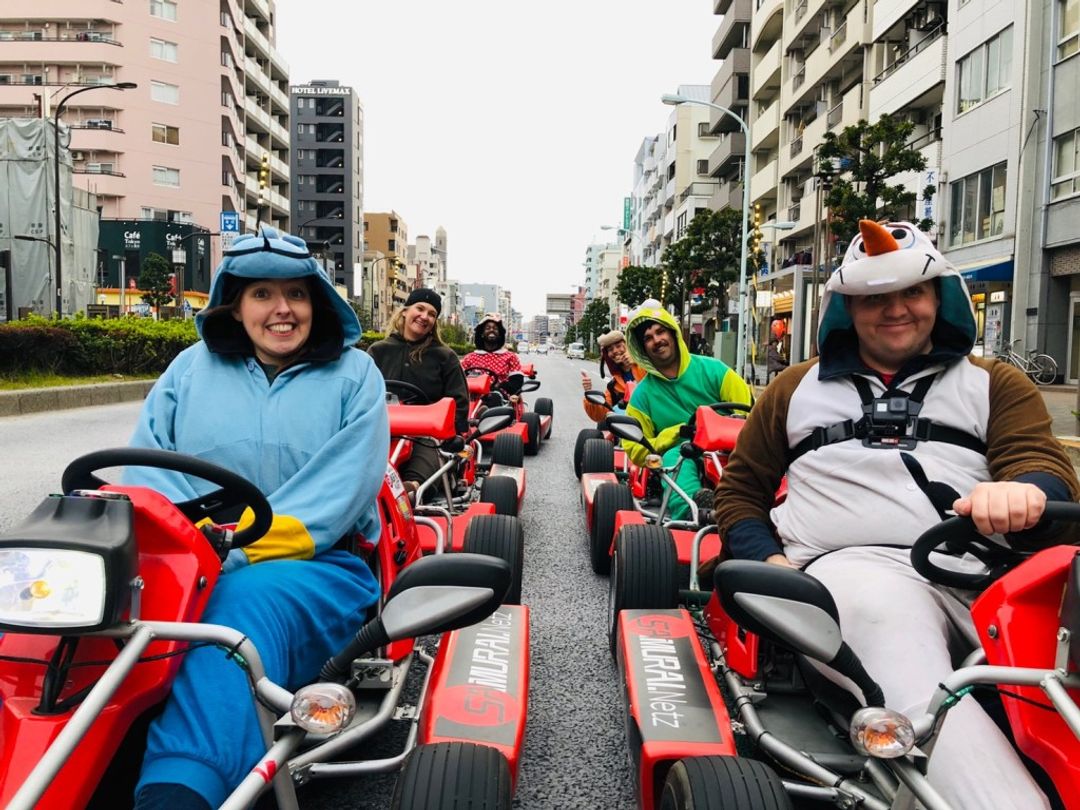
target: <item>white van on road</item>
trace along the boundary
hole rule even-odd
[[[576,359],[583,360],[585,357],[585,349],[582,343],[575,342],[568,345],[566,352],[567,359]]]

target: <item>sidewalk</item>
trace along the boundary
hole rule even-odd
[[[6,391],[0,391],[0,417],[22,415],[40,412],[109,404],[127,401],[144,399],[155,381],[151,379],[119,382]]]

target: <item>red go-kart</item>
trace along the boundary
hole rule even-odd
[[[929,581],[981,592],[970,610],[982,645],[936,688],[923,713],[908,717],[885,707],[881,690],[844,642],[835,603],[821,582],[800,571],[751,561],[721,561],[707,591],[680,592],[672,574],[661,588],[653,571],[652,605],[622,611],[617,618],[616,650],[622,681],[640,807],[676,810],[709,806],[789,810],[795,800],[874,810],[898,810],[915,806],[947,810],[953,808],[926,779],[926,764],[948,710],[972,693],[990,698],[1020,750],[1043,770],[1052,806],[1078,810],[1080,800],[1080,548],[1060,545],[1028,556],[1012,552],[1011,569],[998,579],[939,568],[930,553],[941,546],[986,553],[989,542],[976,534],[969,520],[953,517],[926,532],[912,547],[912,566]],[[853,680],[867,698],[865,707],[821,674],[811,660]],[[1046,517],[1080,522],[1080,503],[1048,503]],[[633,560],[648,538],[623,536],[620,550]],[[777,768],[743,756],[748,749]],[[736,804],[712,804],[720,797],[736,797]],[[726,706],[717,680],[728,691]],[[729,716],[727,705],[735,706],[737,718]]]
[[[522,466],[522,455],[536,455],[543,441],[551,436],[553,416],[553,402],[547,398],[539,398],[533,411],[527,410],[523,394],[536,390],[540,387],[530,364],[525,368],[526,378],[518,395],[508,395],[498,385],[493,374],[485,369],[475,368],[465,371],[470,400],[470,417],[475,418],[483,409],[493,406],[509,406],[514,408],[516,421],[504,430],[483,439],[485,447],[491,446],[491,463]],[[517,436],[521,442],[500,438],[504,436]]]
[[[164,700],[188,644],[215,644],[234,651],[248,673],[267,751],[222,807],[245,809],[272,786],[278,808],[298,808],[295,787],[313,778],[400,771],[393,807],[420,808],[450,780],[465,781],[441,766],[448,756],[469,777],[464,806],[509,808],[523,739],[528,681],[528,609],[501,603],[513,580],[509,564],[493,556],[461,553],[422,558],[407,496],[395,472],[389,467],[377,504],[384,523],[378,545],[356,545],[382,584],[383,597],[353,642],[326,663],[318,681],[293,692],[266,679],[258,650],[239,631],[198,622],[229,549],[258,540],[273,518],[263,493],[241,477],[190,456],[154,450],[126,448],[92,453],[73,462],[63,475],[64,496],[50,496],[21,524],[0,537],[0,805],[25,810],[131,806],[148,719]],[[142,465],[174,470],[209,481],[220,490],[176,505],[146,487],[106,485],[94,472],[103,468]],[[348,754],[397,716],[411,726],[401,753],[386,759],[349,761]],[[218,510],[247,504],[256,517],[250,528],[210,538],[193,525]],[[428,670],[417,702],[408,706],[401,696],[408,671],[419,663]],[[432,650],[415,639],[445,633]]]
[[[614,471],[620,480],[628,479],[631,467],[628,457],[617,438],[607,428],[602,421],[594,428],[581,429],[576,437],[573,458],[575,476],[580,479],[583,473],[609,472]],[[584,397],[591,403],[614,413],[620,412],[609,405],[602,391],[591,390],[585,392]],[[631,382],[626,384],[623,402],[628,402],[635,384]],[[590,441],[594,439],[603,440],[611,446],[610,450],[601,444]]]

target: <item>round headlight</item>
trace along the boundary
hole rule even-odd
[[[338,684],[330,683],[317,683],[303,687],[297,691],[293,699],[290,711],[292,719],[298,726],[311,733],[328,734],[337,732],[346,727],[353,717],[356,710],[355,698],[350,690]]]
[[[657,454],[650,454],[646,457],[644,466],[648,469],[653,469],[653,470],[662,468],[663,464],[663,460],[661,456]]]
[[[878,707],[868,707],[858,710],[853,716],[850,727],[850,737],[856,749],[864,755],[882,759],[890,759],[904,756],[914,747],[915,737],[911,721],[901,713]]]

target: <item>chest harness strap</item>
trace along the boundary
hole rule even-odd
[[[966,448],[985,455],[987,446],[981,439],[963,430],[934,423],[930,420],[919,416],[925,396],[937,375],[924,377],[917,381],[911,392],[891,388],[875,399],[868,380],[859,375],[853,375],[851,379],[861,399],[863,415],[858,421],[848,420],[814,428],[811,433],[789,451],[788,460],[789,465],[804,454],[832,444],[858,439],[867,448],[911,450],[921,441],[940,441]]]

